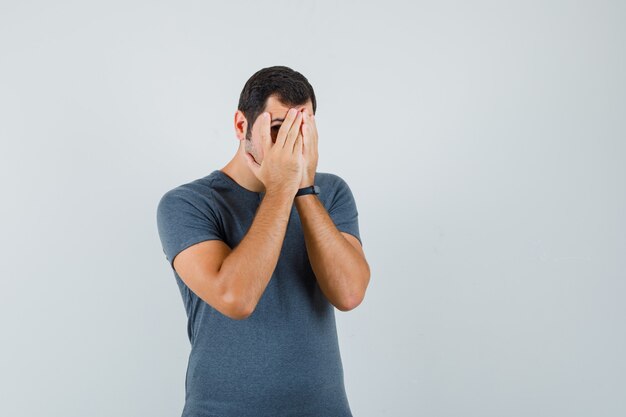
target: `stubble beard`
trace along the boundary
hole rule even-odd
[[[244,141],[244,149],[246,152],[251,154],[257,163],[259,163],[259,160],[257,151],[253,144],[251,137],[251,132],[248,132]]]

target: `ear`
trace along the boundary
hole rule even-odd
[[[240,141],[245,140],[245,134],[247,130],[247,121],[243,113],[239,110],[236,110],[234,117],[234,124],[235,130],[237,137]]]

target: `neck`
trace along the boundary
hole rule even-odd
[[[235,155],[221,170],[243,187],[253,192],[265,192],[265,186],[254,174],[249,168],[245,159],[245,150],[243,146],[239,146],[237,153]]]

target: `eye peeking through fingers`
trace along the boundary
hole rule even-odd
[[[272,141],[275,142],[277,137],[278,132],[281,126],[282,125],[276,125],[271,127],[271,133]]]

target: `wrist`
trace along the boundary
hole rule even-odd
[[[320,187],[317,185],[311,185],[309,186],[303,187],[299,189],[295,195],[295,198],[306,195],[318,195],[320,192]]]
[[[293,200],[294,196],[297,191],[292,191],[288,189],[270,189],[272,190],[267,190],[266,194],[265,192],[265,197],[271,197],[272,199],[289,200]]]

